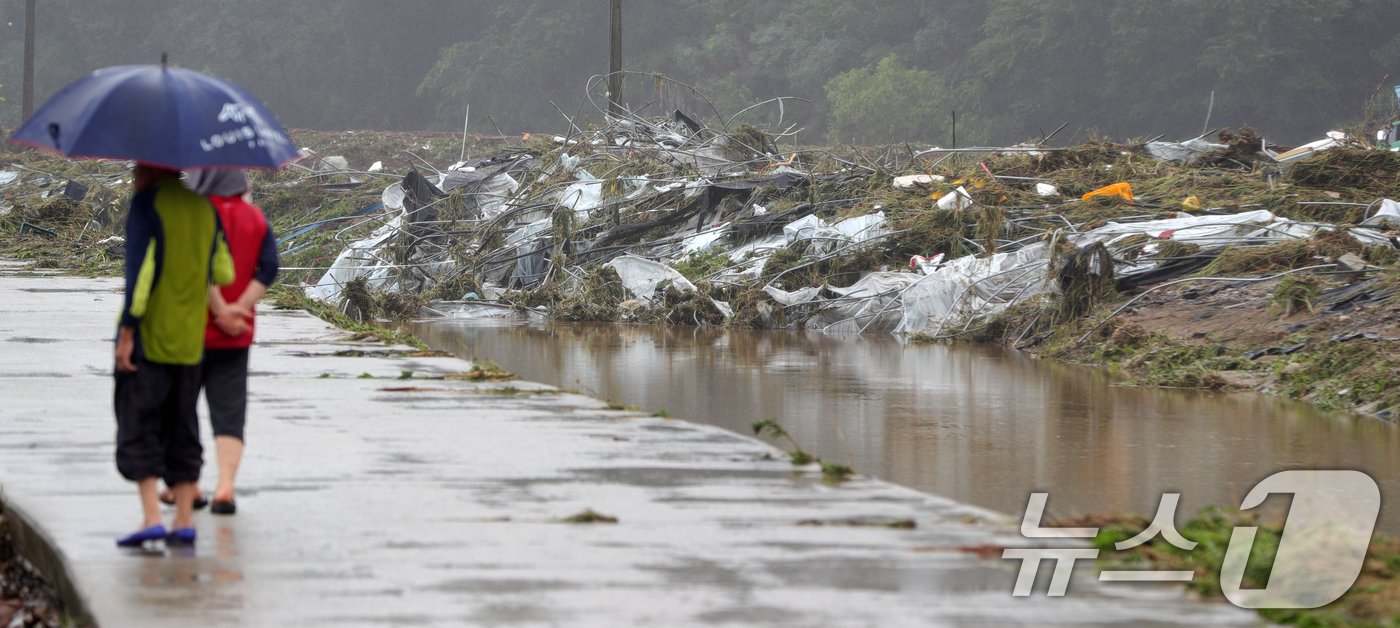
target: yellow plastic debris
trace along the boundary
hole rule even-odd
[[[1190,212],[1199,211],[1202,209],[1202,205],[1198,197],[1191,195],[1182,201],[1181,206],[1182,210]]]
[[[1126,182],[1120,182],[1103,187],[1084,195],[1081,200],[1087,201],[1096,196],[1116,196],[1128,201],[1133,201],[1133,196],[1130,184]]]

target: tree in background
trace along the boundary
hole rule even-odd
[[[851,142],[859,144],[888,143],[903,141],[933,141],[939,122],[948,119],[944,82],[932,72],[902,66],[895,55],[888,55],[872,66],[847,71],[830,80],[825,87],[827,99],[830,104],[828,140],[834,143]]]
[[[1253,125],[1277,141],[1297,144],[1356,121],[1378,84],[1400,82],[1400,0],[939,0],[753,2],[745,0],[654,0],[625,2],[625,64],[629,73],[624,104],[643,115],[662,115],[677,107],[714,125],[751,103],[783,95],[807,101],[786,101],[782,121],[805,130],[797,141],[916,139],[946,143],[950,109],[958,112],[958,143],[1006,144],[1032,139],[1069,121],[1056,143],[1083,140],[1095,130],[1119,138],[1159,135],[1182,140],[1200,134],[1212,90],[1216,95],[1210,127]],[[420,0],[409,4],[354,0],[326,3],[237,0],[174,3],[164,0],[46,0],[40,5],[36,95],[40,100],[77,76],[108,64],[153,62],[167,51],[173,63],[223,76],[249,87],[291,127],[461,130],[463,108],[471,104],[473,131],[490,130],[489,115],[505,133],[567,130],[566,116],[599,121],[583,90],[588,78],[607,71],[608,5],[601,0]],[[0,64],[0,82],[12,97],[19,86],[22,33],[22,0],[0,0]],[[776,125],[776,106],[746,112],[744,122]],[[17,125],[18,97],[0,104],[0,124]],[[649,78],[656,71],[700,90],[719,112],[679,83]],[[871,126],[882,105],[887,124]],[[907,93],[932,93],[912,103]],[[902,85],[903,76],[922,85]]]

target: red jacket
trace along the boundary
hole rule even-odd
[[[267,286],[271,286],[278,272],[277,246],[275,238],[262,211],[239,196],[209,196],[210,200],[218,212],[234,262],[235,280],[230,284],[220,289],[225,301],[232,303],[237,300],[251,281],[255,279]],[[236,337],[227,335],[215,326],[211,314],[206,326],[205,349],[242,349],[250,347],[253,341],[252,320],[248,332]]]

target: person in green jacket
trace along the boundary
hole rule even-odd
[[[177,172],[139,163],[133,171],[135,193],[132,197],[126,230],[125,291],[115,349],[115,411],[117,423],[116,463],[121,476],[138,484],[144,519],[141,530],[117,540],[118,546],[133,547],[161,539],[169,545],[190,545],[196,541],[191,512],[203,458],[196,409],[210,284],[229,285],[234,279],[233,263],[216,213],[209,201],[183,186]],[[175,491],[177,508],[171,531],[167,532],[160,515],[157,484],[161,478]]]

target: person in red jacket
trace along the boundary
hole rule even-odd
[[[275,237],[262,211],[248,201],[248,183],[243,171],[235,169],[201,169],[188,172],[190,188],[210,199],[220,217],[234,264],[235,280],[227,286],[210,288],[208,321],[206,327],[201,382],[208,405],[215,440],[219,477],[210,507],[213,514],[231,515],[235,513],[234,482],[244,448],[244,429],[246,417],[249,349],[254,339],[255,305],[276,278],[279,268]]]

